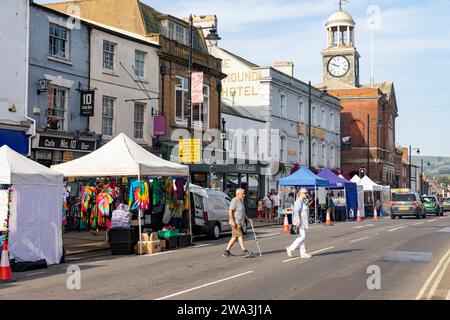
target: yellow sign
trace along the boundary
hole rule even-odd
[[[200,139],[179,139],[179,158],[181,163],[200,163],[201,161],[201,143]]]
[[[305,125],[301,123],[299,123],[299,134],[301,135],[305,135]]]
[[[311,128],[311,136],[317,138],[322,139],[320,140],[325,140],[325,130],[318,128]]]
[[[288,150],[288,155],[291,156],[297,156],[298,154],[299,153],[295,150]]]

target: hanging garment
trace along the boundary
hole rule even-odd
[[[137,181],[133,181],[130,185],[129,200],[129,204],[130,210],[144,210],[148,209],[149,205],[149,200],[148,183],[142,181],[140,182],[136,180]]]
[[[152,193],[153,201],[153,205],[162,205],[164,204],[164,200],[165,184],[163,179],[156,178],[158,179],[154,179],[152,184],[153,194]]]
[[[186,180],[183,178],[177,178],[175,182],[176,187],[177,191],[177,200],[183,200],[184,198],[185,193],[184,192],[184,187],[186,183]]]
[[[81,193],[82,193],[81,200],[81,211],[83,212],[87,212],[89,208],[89,203],[92,197],[95,196],[95,187],[91,186],[82,186]]]
[[[97,196],[96,200],[96,204],[98,207],[98,211],[100,216],[102,216],[109,217],[110,213],[110,204],[112,204],[113,200],[113,198],[111,194],[106,192],[102,192]]]

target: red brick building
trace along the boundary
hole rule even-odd
[[[327,23],[328,43],[328,48],[323,50],[323,69],[324,81],[316,86],[341,99],[342,110],[341,115],[341,138],[351,137],[351,146],[343,147],[341,153],[341,169],[344,175],[354,176],[362,169],[377,183],[393,186],[397,183],[395,133],[395,120],[398,116],[394,85],[389,81],[378,84],[361,85],[359,78],[359,60],[360,56],[355,46],[354,35],[355,22],[349,13],[339,10],[331,15]]]

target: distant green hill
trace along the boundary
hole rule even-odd
[[[442,176],[448,176],[450,179],[450,157],[443,157],[421,156],[412,156],[412,164],[417,165],[420,171],[421,159],[423,159],[423,168],[426,175],[434,180]],[[426,165],[429,163],[431,165]]]

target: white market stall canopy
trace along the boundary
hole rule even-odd
[[[361,180],[361,178],[359,176],[355,175],[351,178],[350,182],[353,182],[359,184]]]
[[[52,170],[36,162],[31,160],[16,152],[7,146],[5,145],[0,148],[0,184],[27,185],[29,185],[63,186],[63,175]]]
[[[170,162],[152,154],[144,149],[122,132],[118,136],[97,150],[87,155],[69,162],[58,165],[51,166],[51,169],[62,173],[66,177],[101,177],[124,176],[189,176],[189,168],[188,166]]]
[[[366,191],[382,191],[382,186],[377,184],[371,180],[368,176],[364,176],[359,183],[359,185],[362,185],[365,192]]]

